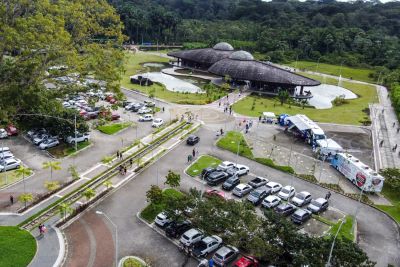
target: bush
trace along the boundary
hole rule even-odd
[[[255,162],[256,161],[261,164],[271,167],[276,169],[287,173],[293,174],[295,173],[294,169],[290,166],[276,165],[273,161],[272,159],[266,158],[255,158]]]
[[[340,106],[344,104],[347,104],[348,102],[349,101],[345,99],[344,96],[339,96],[335,98],[332,102],[334,106]]]

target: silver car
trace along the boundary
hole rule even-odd
[[[1,128],[0,131],[0,139],[3,139],[8,137],[8,135],[5,129]]]
[[[291,202],[295,205],[299,207],[303,206],[311,202],[311,194],[309,192],[303,191],[301,192],[296,194],[291,200]]]
[[[233,195],[235,195],[239,197],[242,197],[249,193],[253,189],[250,185],[241,183],[242,184],[237,185],[232,191]]]
[[[233,261],[237,256],[239,252],[239,250],[235,247],[227,245],[228,246],[224,246],[217,250],[212,258],[215,264],[219,266],[224,266],[229,263]]]
[[[5,159],[5,160],[0,162],[0,172],[5,171],[16,169],[20,167],[21,163],[21,161],[17,159],[13,158],[8,158],[10,159]]]

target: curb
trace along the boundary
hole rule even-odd
[[[9,184],[5,185],[2,187],[0,187],[0,190],[8,189],[8,188],[13,186],[23,181],[24,180],[26,180],[30,178],[35,175],[35,172],[32,170],[31,176],[30,174],[29,176],[24,178],[25,179],[21,179]]]
[[[62,263],[66,254],[65,253],[66,249],[65,251],[66,244],[65,246],[65,240],[63,235],[59,229],[60,228],[54,227],[53,228],[57,235],[58,240],[60,247],[58,256],[55,263],[54,262],[53,267],[56,267],[61,266]]]

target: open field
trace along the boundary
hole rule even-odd
[[[201,174],[201,172],[204,168],[211,167],[217,167],[221,162],[221,160],[211,156],[207,155],[204,155],[199,158],[187,169],[186,173],[191,176],[193,177]]]
[[[253,158],[253,155],[251,150],[243,136],[243,134],[239,132],[230,131],[217,142],[217,146],[221,148],[225,149],[234,153],[238,153],[237,152],[239,148],[239,155],[249,158]]]
[[[0,229],[0,267],[24,267],[28,265],[33,258],[36,252],[36,241],[34,237],[27,231],[21,230],[17,227],[13,226],[1,226]]]
[[[341,73],[342,77],[348,78],[350,79],[372,83],[377,82],[372,78],[368,76],[374,73],[374,70],[368,69],[356,68],[344,66],[340,67],[340,65],[335,65],[323,63],[319,63],[317,69],[317,62],[303,61],[298,61],[296,62],[292,62],[284,65],[286,65],[291,67],[295,67],[301,70],[317,72],[337,76]]]
[[[291,106],[287,104],[280,105],[280,102],[276,98],[251,95],[233,105],[233,110],[237,113],[249,116],[256,117],[260,116],[265,111],[273,112],[276,114],[281,114],[285,113],[290,114],[304,114],[316,121],[342,124],[361,125],[361,121],[368,115],[363,110],[367,108],[369,103],[377,102],[377,95],[375,86],[343,81],[342,86],[347,89],[358,95],[358,99],[348,100],[348,103],[340,106],[334,106],[329,109],[317,109],[310,107],[303,108],[298,106]],[[336,80],[328,77],[325,82],[329,84],[337,84]],[[314,78],[321,80],[321,76],[307,74],[308,77]],[[252,107],[254,100],[255,101],[254,110]]]

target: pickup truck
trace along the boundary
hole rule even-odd
[[[91,136],[87,133],[81,134],[83,133],[77,133],[75,139],[75,136],[68,136],[66,140],[68,142],[66,143],[73,144],[78,143],[86,141],[88,141],[90,137]]]
[[[269,181],[268,179],[261,177],[257,177],[253,179],[247,183],[254,188],[257,188],[261,186],[266,185]]]

